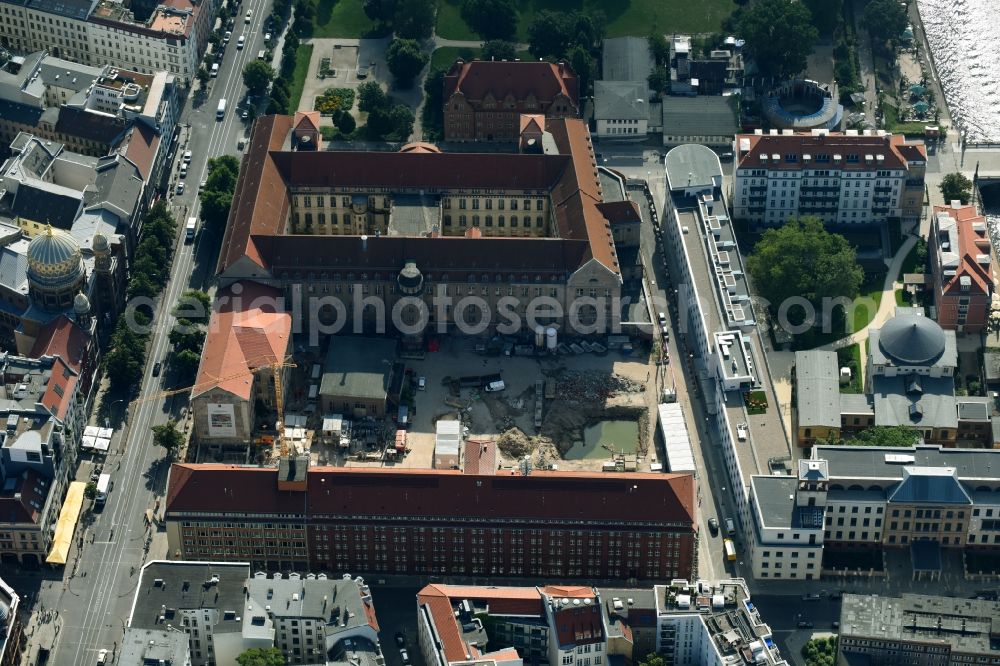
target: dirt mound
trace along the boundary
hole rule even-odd
[[[518,428],[514,427],[502,432],[497,441],[498,448],[505,457],[512,460],[521,458],[532,453],[535,447],[535,441]]]

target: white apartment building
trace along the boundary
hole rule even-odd
[[[138,22],[124,4],[110,0],[0,0],[0,45],[20,55],[47,49],[52,55],[88,65],[99,66],[109,65],[149,75],[162,70],[186,80],[194,78],[207,41],[218,3],[214,0],[195,0],[158,7],[146,22]]]
[[[737,134],[734,166],[734,181],[731,203],[734,218],[766,226],[781,225],[793,217],[814,216],[831,225],[850,225],[879,223],[893,218],[911,221],[919,219],[922,209],[926,152],[923,142],[906,142],[905,137],[878,131],[835,133],[824,130],[813,130],[809,133],[796,133],[791,130],[758,131],[753,134]]]
[[[729,666],[747,661],[758,665],[782,666],[786,664],[774,642],[771,631],[751,602],[749,592],[744,579],[732,579],[715,582],[674,580],[668,585],[659,585],[654,588],[656,611],[656,653],[663,655],[666,663],[681,666]]]

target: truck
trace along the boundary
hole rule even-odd
[[[221,98],[218,104],[216,116],[218,120],[222,120],[225,116],[227,101],[225,98]]]
[[[193,241],[195,237],[197,222],[197,217],[189,217],[186,224],[185,229],[185,242],[189,243]]]
[[[106,503],[111,485],[111,475],[106,473],[100,475],[97,482],[97,489],[95,499],[95,506],[99,507],[103,507]]]

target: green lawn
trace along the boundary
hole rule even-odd
[[[363,0],[320,0],[317,4],[317,11],[313,36],[319,38],[356,38],[381,36],[379,26],[368,18],[363,11]]]
[[[887,131],[898,134],[923,137],[925,132],[925,126],[934,124],[933,119],[923,122],[899,122],[898,109],[887,103],[883,105],[885,116],[885,127]]]
[[[520,12],[517,41],[527,41],[527,29],[537,12],[546,9],[568,11],[581,8],[602,10],[607,20],[607,37],[613,37],[629,35],[646,36],[655,30],[665,34],[676,32],[715,32],[720,30],[721,22],[737,7],[733,0],[638,0],[580,0],[514,0]],[[449,39],[473,40],[478,38],[463,21],[460,14],[461,0],[439,0],[436,30],[438,36]]]
[[[313,45],[309,44],[300,45],[296,53],[296,65],[290,86],[289,107],[290,114],[297,111],[303,91],[306,77],[308,73],[309,66],[313,50]]]
[[[906,302],[905,297],[905,290],[902,288],[900,288],[895,290],[894,294],[897,307],[908,307],[909,303]]]
[[[877,312],[882,296],[882,292],[880,288],[865,292],[863,290],[862,296],[873,300],[875,304],[874,308],[858,307],[854,309],[852,327],[851,333],[855,333],[868,325],[874,317]]]

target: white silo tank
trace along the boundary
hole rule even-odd
[[[544,347],[545,343],[545,327],[541,325],[536,325],[535,330],[535,344],[536,348],[540,348]]]
[[[557,337],[557,331],[555,327],[549,327],[546,331],[546,348],[551,351],[555,350],[557,346],[558,342]]]

